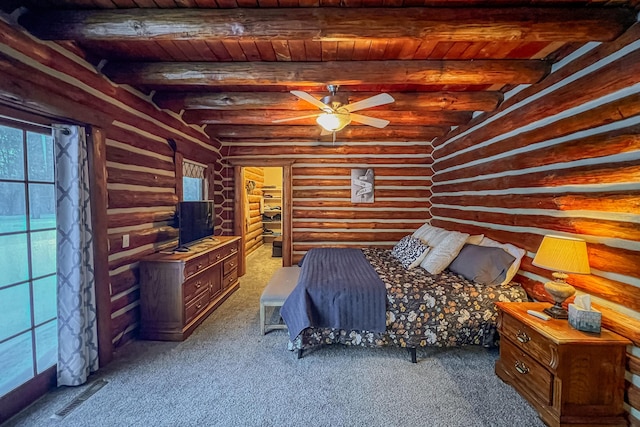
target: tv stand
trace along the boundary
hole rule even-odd
[[[238,275],[238,254],[240,246],[240,238],[233,236],[218,236],[218,244],[206,243],[207,248],[194,247],[188,248],[188,252],[156,253],[142,259],[140,265],[141,338],[150,340],[181,341],[187,338],[199,324],[203,321],[235,291],[239,288]]]

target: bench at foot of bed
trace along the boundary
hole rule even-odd
[[[416,348],[414,347],[408,347],[407,349],[410,355],[411,361],[411,363],[417,363]],[[304,349],[298,349],[297,352],[297,359],[301,359],[303,355]]]

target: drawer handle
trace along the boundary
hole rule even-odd
[[[235,266],[234,262],[231,262],[229,263],[230,267],[234,267]]]
[[[202,285],[203,284],[199,281],[198,281],[195,286],[197,289],[201,287]]]
[[[196,309],[200,309],[203,305],[204,304],[200,303],[196,305]]]
[[[201,264],[200,262],[197,266],[197,268],[198,270],[202,268],[203,266],[202,262]]]
[[[216,258],[218,261],[221,257],[221,254],[217,254]]]
[[[530,337],[525,332],[518,330],[517,334],[516,335],[517,340],[521,342],[522,343],[526,343],[530,341]]]
[[[529,369],[524,362],[518,361],[516,361],[515,364],[515,368],[519,373],[524,375],[529,373]]]

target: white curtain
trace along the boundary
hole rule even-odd
[[[56,163],[57,235],[58,325],[58,356],[57,371],[58,385],[79,385],[85,383],[90,373],[98,370],[98,350],[93,251],[87,142],[84,128],[66,125],[54,125],[54,136]]]

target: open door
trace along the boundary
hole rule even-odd
[[[291,210],[292,190],[291,174],[292,161],[288,161],[280,163],[274,163],[273,161],[263,162],[259,160],[243,159],[240,161],[234,159],[232,162],[234,166],[234,235],[241,236],[241,251],[242,255],[239,261],[239,272],[244,275],[246,271],[246,258],[247,214],[248,204],[246,198],[247,190],[246,186],[248,179],[245,173],[245,167],[282,167],[282,184],[278,191],[281,192],[281,214],[277,224],[280,228],[282,237],[282,262],[283,266],[291,266],[292,258],[291,223],[292,208]],[[271,225],[277,225],[274,221]]]

